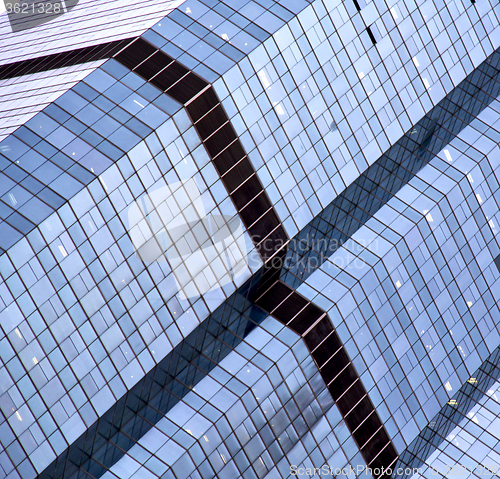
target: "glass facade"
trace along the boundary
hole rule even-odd
[[[495,373],[500,340],[498,207],[499,84],[500,11],[496,2],[386,2],[366,0],[220,1],[66,2],[63,14],[25,19],[6,4],[1,19],[0,117],[0,478],[273,478],[296,476],[447,476],[446,467],[467,467],[476,475],[497,465]]]
[[[93,63],[86,59],[77,67],[72,66],[72,59],[79,50],[87,48],[98,47],[104,43],[130,38],[139,35],[181,4],[183,0],[142,0],[133,2],[129,0],[110,1],[100,2],[98,8],[94,1],[84,0],[22,0],[1,0],[0,5],[0,33],[2,40],[0,47],[0,112],[2,120],[0,124],[0,140],[25,123],[37,113],[99,66],[102,62]],[[49,70],[40,72],[33,64],[9,77],[4,76],[3,67],[14,64],[18,69],[20,62],[51,56],[58,53],[64,53],[59,71],[52,65]],[[59,4],[63,13],[55,14],[53,4]]]
[[[315,272],[297,290],[318,304],[330,304],[329,314],[358,370],[365,371],[361,376],[381,416],[399,451],[403,450],[443,406],[497,347],[499,338],[497,296],[499,273],[494,261],[498,254],[496,208],[493,204],[496,179],[492,150],[495,144],[486,139],[497,134],[490,122],[499,105],[496,99],[370,219]]]
[[[499,412],[498,383],[499,371],[498,367],[499,351],[497,347],[493,352],[474,374],[446,404],[423,431],[415,439],[400,457],[399,466],[408,470],[407,476],[411,476],[414,469],[421,469],[426,477],[437,474],[440,469],[449,475],[454,470],[458,474],[469,477],[482,476],[493,477],[497,475],[500,464],[500,457],[498,453],[498,420]]]
[[[129,450],[126,456],[114,465],[103,477],[201,477],[264,477],[268,474],[286,475],[289,468],[288,459],[298,466],[311,457],[323,463],[334,454],[346,464],[355,446],[319,375],[312,359],[300,338],[271,318],[267,318],[241,343],[184,397],[183,401],[178,404]],[[353,463],[362,460],[358,454]]]

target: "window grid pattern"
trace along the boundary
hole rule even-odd
[[[444,477],[451,470],[465,477],[493,477],[500,466],[500,456],[497,452],[500,439],[498,435],[499,405],[500,350],[497,348],[463,385],[450,401],[446,404],[400,457],[398,467],[422,468],[423,477],[438,476]]]
[[[3,41],[0,47],[0,62],[1,66],[24,60],[30,61],[35,57],[71,51],[140,35],[168,13],[176,8],[183,1],[161,0],[142,0],[138,1],[122,0],[105,1],[95,0],[79,0],[72,10],[57,18],[37,26],[35,30],[29,30],[13,33],[3,4],[0,19],[0,29]],[[0,108],[0,140],[26,122],[59,96],[70,88],[85,75],[79,77],[69,74],[66,82],[62,82],[62,71],[56,75],[36,75],[40,82],[38,86],[51,92],[51,97],[47,98],[33,83],[20,93],[20,84],[23,80],[18,77],[15,82],[0,82],[0,97],[2,101]],[[87,75],[100,65],[90,65],[84,70]],[[67,0],[65,3],[74,5],[75,0]]]
[[[286,263],[286,271],[282,277],[289,285],[299,284],[360,227],[427,163],[441,148],[452,140],[477,115],[493,101],[500,92],[499,71],[500,55],[496,51],[485,63],[463,81],[453,92],[448,95],[427,115],[412,128],[375,163],[342,193],[295,237],[287,254]]]
[[[498,100],[495,100],[380,210],[298,288],[299,292],[328,312],[373,402],[397,448],[402,451],[474,372],[496,347],[500,338],[498,300],[499,273],[494,260],[498,255],[498,166],[494,158],[498,147]]]
[[[257,300],[257,304],[295,332],[302,336],[318,368],[323,379],[366,463],[374,477],[384,476],[383,470],[393,467],[398,455],[365,389],[363,384],[327,314],[282,282],[277,282]]]
[[[20,290],[15,288],[20,288],[22,289],[24,280],[24,277],[22,281],[20,280],[17,281],[15,280],[20,278],[13,278],[11,282],[12,286],[9,284],[9,289],[10,289],[14,288],[15,291],[19,291]],[[2,266],[4,266],[6,272],[11,273],[14,269],[13,264],[12,264],[10,259],[3,259],[2,262]],[[102,196],[102,191],[100,191],[98,187],[92,187],[95,188],[92,193],[93,197],[95,195],[98,197]],[[34,234],[30,239],[35,237],[38,242],[40,240],[39,235],[40,237],[40,233],[38,231],[38,236]],[[96,185],[100,185],[100,184],[96,179],[93,184]],[[21,259],[26,252],[26,251],[23,251],[20,256]],[[178,118],[179,118],[179,122],[182,122],[182,118],[181,120],[182,115],[179,115]],[[270,191],[277,191],[272,189],[272,187],[271,185],[268,189]],[[19,248],[22,249],[23,249],[25,244],[26,243],[22,242],[23,246]],[[31,299],[29,293],[28,295],[24,297],[27,298]],[[81,195],[83,196],[79,197],[79,201],[80,200],[86,195]],[[111,155],[111,159],[112,161],[116,161],[112,158],[113,155]],[[58,304],[58,310],[62,310]],[[24,291],[25,293],[27,292],[27,288],[26,287]],[[29,311],[30,306],[27,306],[27,310]],[[480,58],[479,51],[477,58]],[[480,38],[484,38],[482,34],[480,37]],[[26,274],[29,276],[29,270]],[[53,276],[57,276],[55,272]],[[143,280],[147,282],[147,278]],[[9,296],[5,296],[9,299],[10,299]],[[39,246],[39,242],[38,245],[36,248],[40,247]],[[223,97],[219,94],[219,95],[221,98]],[[250,135],[247,135],[247,137],[250,137]],[[35,239],[32,239],[32,241],[35,241]],[[62,244],[62,245],[64,249],[64,244]],[[131,184],[133,181],[134,180],[131,180]],[[97,266],[97,262],[96,265],[96,267],[98,270]],[[23,308],[25,307],[23,303]],[[146,174],[145,170],[144,173],[145,174]],[[104,204],[102,207],[104,208]],[[11,275],[9,274],[9,278]],[[64,210],[67,211],[67,210],[68,209]],[[64,223],[65,225],[67,224],[65,223]],[[122,162],[125,163],[127,162]],[[101,179],[100,181],[102,182]],[[107,184],[106,181],[105,183]],[[43,242],[43,237],[42,240]],[[16,260],[17,262],[17,257]],[[9,354],[11,353],[6,353]],[[151,141],[153,141],[152,139]],[[267,188],[267,186],[265,187]],[[66,219],[65,221],[67,221]],[[20,329],[19,331],[21,331]],[[29,331],[28,329],[27,331]],[[5,344],[7,344],[6,342]],[[479,29],[479,26],[478,27]],[[111,66],[111,63],[110,64]],[[111,152],[111,149],[110,150]],[[140,188],[139,189],[140,191]],[[274,199],[273,200],[274,202]],[[57,221],[56,222],[57,224]],[[52,228],[52,225],[51,226]],[[56,251],[57,253],[57,250]],[[28,252],[29,254],[29,251]],[[17,265],[16,266],[17,268]],[[135,274],[135,271],[134,272]],[[3,272],[2,273],[3,275]],[[125,294],[124,295],[125,297]],[[220,303],[220,300],[219,301]],[[174,306],[175,308],[175,305]],[[10,338],[9,339],[10,341]]]
[[[127,394],[118,401],[48,467],[38,477],[44,478],[65,477],[99,477],[115,465],[128,450],[134,448],[138,441],[181,400],[234,349],[249,332],[267,316],[262,311],[252,306],[246,296],[253,294],[259,279],[249,282],[213,313],[205,322],[178,345],[155,367],[131,388]]]
[[[170,479],[209,477],[229,478],[242,477],[262,478],[267,477],[290,478],[290,464],[298,468],[329,465],[333,468],[356,467],[366,465],[335,406],[302,339],[274,319],[268,317],[255,329],[195,387],[128,452],[126,456],[101,477],[108,479],[123,477],[164,477]]]
[[[239,145],[223,109],[218,104],[218,99],[209,86],[177,62],[145,41],[139,39],[120,51],[114,58],[149,81],[158,88],[186,105],[192,120],[236,206],[245,206],[240,213],[258,249],[260,242],[276,229],[276,217],[274,225],[269,216],[271,210],[262,217],[252,207],[252,213],[257,220],[253,223],[249,221],[246,207],[251,201],[251,196],[246,196],[250,192],[257,196],[263,197],[262,186],[257,182],[257,187],[240,190],[250,182],[254,173],[249,163],[243,170],[241,166],[247,160],[242,149]],[[397,455],[356,373],[343,349],[336,333],[331,331],[330,337],[313,353],[318,365],[323,367],[322,376],[329,381],[329,389],[345,419],[369,467],[390,467]],[[290,294],[292,303],[296,295],[285,284],[277,283],[256,303],[288,325],[283,317],[298,314],[296,323],[288,326],[302,334],[319,319],[320,310],[310,305],[300,312],[283,304],[283,313],[275,312],[269,301],[275,302],[281,295],[274,290],[281,288]],[[339,355],[329,359],[328,353],[332,340],[337,347]],[[275,248],[271,247],[268,251],[259,250],[263,260],[267,260],[266,254],[275,254]],[[307,338],[315,337],[320,333],[327,334],[320,328],[314,328]],[[269,200],[264,196],[264,208],[270,209]],[[232,150],[228,155],[229,147],[238,146],[236,155]],[[287,238],[276,236],[282,246]],[[325,317],[328,329],[330,321]],[[318,342],[326,339],[317,337]],[[304,302],[297,299],[298,304]]]
[[[375,161],[409,129],[474,69],[471,56],[482,61],[497,47],[491,43],[472,5],[465,3],[451,15],[446,8],[440,13],[445,16],[447,25],[441,24],[438,30],[446,36],[448,31],[456,31],[452,18],[460,25],[469,23],[470,30],[477,29],[482,40],[481,48],[465,48],[454,33],[452,42],[446,42],[449,53],[442,52],[442,58],[454,58],[455,67],[448,61],[440,67],[436,35],[425,34],[425,27],[417,29],[431,17],[438,23],[439,12],[432,13],[428,4],[409,7],[415,10],[399,15],[402,25],[394,18],[385,4],[378,6],[372,1],[358,13],[351,2],[314,2],[225,74],[214,85],[265,187],[276,206],[277,211],[290,237],[300,230]],[[388,23],[392,22],[392,28],[383,30],[383,41],[374,46],[364,28],[363,17],[366,22],[381,16]],[[431,77],[423,66],[432,69],[434,64],[440,71]],[[413,32],[419,40],[407,39],[408,32]],[[337,131],[329,130],[333,120],[337,125]],[[417,51],[426,59],[419,63]]]
[[[2,289],[2,359],[6,404],[15,404],[15,410],[6,406],[2,443],[13,460],[7,459],[6,470],[12,471],[13,464],[28,477],[36,473],[26,456],[26,450],[39,472],[76,439],[164,356],[193,330],[261,265],[256,256],[255,270],[249,270],[234,283],[192,304],[176,299],[177,287],[170,268],[163,264],[144,265],[136,256],[128,234],[127,208],[148,189],[194,176],[211,213],[234,216],[236,212],[189,119],[181,106],[114,61],[109,61],[34,118],[22,129],[28,138],[37,138],[32,151],[49,141],[52,154],[63,161],[67,157],[72,174],[64,177],[61,192],[71,199],[15,245],[1,257]],[[17,139],[22,148],[11,148],[12,154],[22,155],[28,146]],[[39,154],[45,165],[53,162]],[[85,152],[90,152],[90,163],[86,162]],[[20,438],[14,440],[11,427]],[[73,150],[81,155],[73,160]]]
[[[181,107],[164,98],[139,79],[128,78],[129,84],[117,82],[106,71],[98,70],[63,95],[10,136],[0,143],[2,185],[1,196],[2,213],[0,254],[15,244],[111,165],[157,128],[173,113]],[[100,79],[103,83],[97,86]]]
[[[9,78],[0,81],[0,116],[1,120],[0,131],[0,141],[4,140],[7,136],[14,132],[19,126],[23,125],[37,113],[47,106],[102,64],[102,60],[80,65],[75,65],[21,77]],[[20,100],[24,100],[21,107]]]

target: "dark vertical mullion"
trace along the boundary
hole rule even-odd
[[[280,321],[302,336],[311,355],[316,363],[324,381],[327,385],[350,432],[367,464],[372,464],[383,451],[388,450],[381,460],[383,468],[387,468],[399,457],[363,385],[361,380],[327,314],[298,293],[285,283],[277,281],[261,295],[256,300],[256,304]],[[326,374],[329,365],[333,366],[337,371],[334,378],[330,379]],[[331,385],[343,377],[347,378],[347,382],[343,381],[332,392]],[[308,310],[311,319],[305,320]],[[304,331],[304,323],[311,325]],[[298,324],[296,318],[304,317]],[[375,477],[383,476],[382,471],[378,476],[374,473]],[[321,339],[321,332],[325,337]],[[320,329],[317,335],[316,328]],[[366,444],[371,444],[369,449]]]
[[[165,54],[150,47],[144,50],[149,56],[133,69],[167,94],[184,105],[221,179],[265,264],[265,268],[256,303],[287,326],[302,336],[307,336],[329,316],[276,278],[280,274],[288,238],[279,218],[239,140],[212,86],[190,72]],[[368,424],[377,429],[371,431],[370,438],[382,429],[386,443],[390,440],[347,354],[335,330],[327,335],[326,341],[335,345],[334,357],[343,359],[341,371],[328,383],[332,385],[339,376],[354,379],[349,383],[341,386],[340,394],[336,394],[339,408],[351,432],[356,430],[370,415],[379,419]],[[325,342],[321,342],[314,349],[313,358],[325,357],[318,365],[319,373],[329,360]],[[251,213],[247,206],[259,198],[260,211]],[[354,220],[354,211],[360,207],[351,201],[347,216]],[[121,58],[128,58],[127,52],[121,54]],[[280,261],[271,263],[275,255]],[[369,459],[366,452],[362,450],[363,456]],[[139,46],[134,44],[131,48],[135,49]],[[352,227],[348,226],[347,235]],[[140,43],[148,43],[141,39]]]
[[[229,152],[232,145],[237,145],[240,152],[244,150],[212,86],[172,58],[143,39],[140,38],[115,55],[115,59],[131,69],[152,84],[185,106],[188,113],[212,161],[220,172],[221,162],[216,160],[218,156],[225,159],[225,171],[220,178],[239,212],[258,195],[265,199],[266,207],[257,221],[250,224],[245,224],[246,228],[252,227],[258,230],[258,235],[251,235],[256,247],[265,262],[273,256],[278,249],[271,241],[272,249],[269,255],[262,251],[262,243],[267,240],[276,236],[282,240],[282,244],[288,240],[285,230],[275,223],[279,221],[272,204],[258,178],[248,157],[239,158],[235,161],[223,151]],[[252,171],[254,175],[242,174],[238,179],[235,171],[227,173],[239,163],[240,171]],[[253,175],[254,180],[249,182]]]

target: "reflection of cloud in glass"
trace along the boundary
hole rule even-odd
[[[7,11],[8,16],[12,31],[15,32],[23,31],[51,21],[59,17],[76,6],[79,0],[0,0],[0,15],[3,11]]]
[[[128,211],[129,234],[139,258],[146,263],[168,260],[174,274],[181,299],[196,297],[219,288],[229,283],[245,271],[247,266],[247,253],[243,226],[238,216],[220,215],[207,215],[199,190],[194,179],[172,183],[143,196],[131,205]]]

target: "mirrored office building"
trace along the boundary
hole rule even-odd
[[[0,6],[0,300],[0,479],[274,479],[294,477],[367,478],[494,477],[500,468],[500,378],[500,4],[491,0],[426,1],[377,0],[4,0]]]

